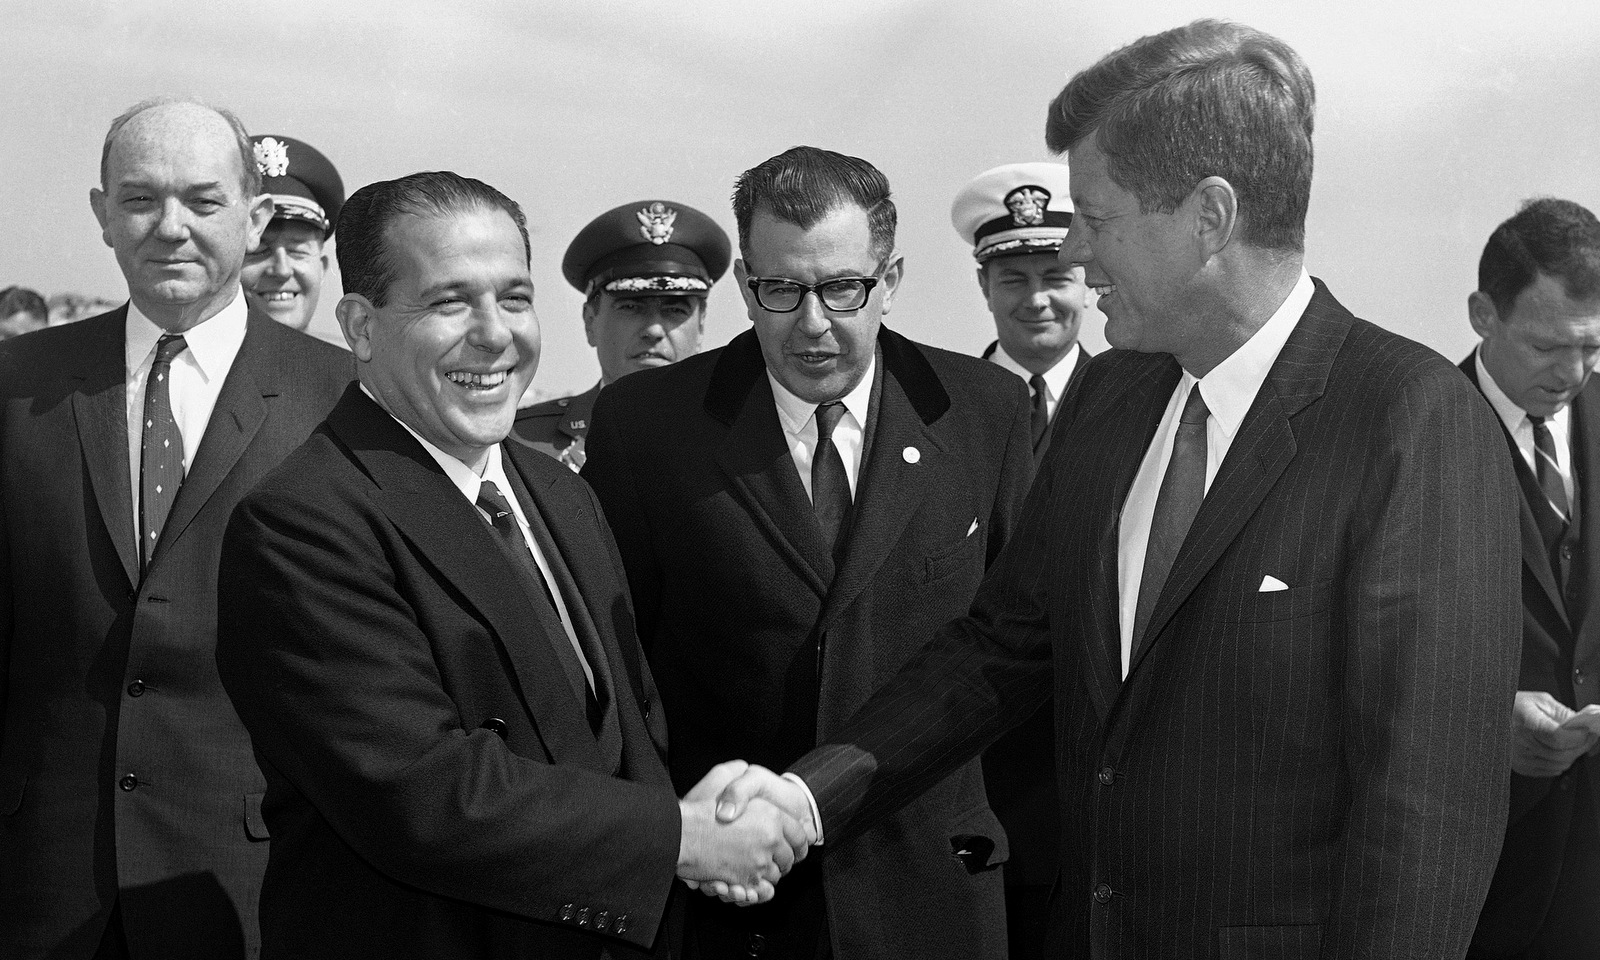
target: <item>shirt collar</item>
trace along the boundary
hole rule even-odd
[[[248,308],[241,289],[223,309],[183,333],[188,353],[207,382],[225,377],[243,342],[247,328]],[[158,340],[168,333],[140,311],[130,298],[125,328],[125,370],[136,371],[154,349]]]
[[[1525,424],[1532,424],[1527,419],[1527,413],[1501,389],[1483,363],[1481,349],[1473,351],[1478,381],[1484,394],[1509,433],[1516,437]],[[1550,424],[1560,428],[1564,431],[1571,404],[1564,406],[1545,420]]]
[[[805,400],[790,392],[768,369],[767,373],[780,421],[787,433],[792,436],[798,435],[812,419],[818,405]],[[847,394],[841,398],[848,412],[854,416],[858,426],[863,428],[867,421],[872,385],[875,373],[876,356],[875,352],[857,385]]]
[[[1241,346],[1198,381],[1207,408],[1224,435],[1231,438],[1237,431],[1283,347],[1310,303],[1315,288],[1303,268],[1297,283],[1275,313]],[[1194,382],[1194,378],[1185,371],[1183,383]]]
[[[428,440],[406,423],[384,410],[387,414],[415,438],[437,463],[451,481],[470,502],[477,503],[481,485],[484,480],[493,481],[505,497],[510,498],[510,488],[505,475],[498,443],[490,447],[483,474],[479,476],[472,468],[454,456],[446,453]],[[375,403],[379,402],[364,383],[359,388]]]
[[[1075,342],[1068,352],[1063,355],[1055,364],[1042,374],[1052,401],[1059,400],[1063,394],[1077,363],[1081,360],[1081,346]],[[1026,381],[1031,381],[1033,374],[1025,368],[1008,354],[1003,345],[998,345],[991,357],[991,361],[1017,375]]]

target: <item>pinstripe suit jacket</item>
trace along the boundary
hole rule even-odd
[[[1492,411],[1450,364],[1429,350],[1353,317],[1320,285],[1243,421],[1167,581],[1127,680],[1119,679],[1117,516],[1181,370],[1170,356],[1113,351],[1095,359],[1065,401],[1050,453],[1008,547],[986,577],[972,608],[862,710],[842,735],[793,766],[817,794],[830,846],[851,836],[1055,693],[1064,858],[1049,933],[1056,955],[1143,960],[1201,957],[1461,957],[1494,864],[1506,812],[1507,712],[1515,686],[1519,613],[1516,487]],[[1260,593],[1267,574],[1290,588]]]

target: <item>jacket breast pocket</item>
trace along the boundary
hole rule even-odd
[[[981,554],[982,531],[978,530],[949,546],[942,548],[926,557],[922,581],[926,584],[931,584],[971,568],[977,563],[981,569]]]
[[[1219,619],[1242,623],[1266,623],[1299,619],[1325,613],[1330,606],[1333,594],[1332,580],[1274,591],[1247,593],[1230,602],[1219,602],[1214,612]]]

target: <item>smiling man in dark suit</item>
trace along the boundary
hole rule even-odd
[[[904,263],[894,246],[895,212],[886,178],[866,161],[811,147],[797,147],[742,174],[734,196],[741,257],[734,266],[753,327],[724,348],[610,384],[600,397],[583,477],[593,485],[618,536],[647,650],[671,721],[673,780],[685,789],[727,756],[782,766],[833,735],[839,724],[915,652],[935,626],[964,609],[984,570],[1004,544],[1027,483],[1031,453],[1023,382],[992,364],[913,343],[882,325],[900,283]],[[774,904],[737,911],[707,899],[691,904],[690,957],[984,958],[1005,953],[1000,863],[1005,859],[1005,838],[986,802],[979,764],[964,763],[918,802],[852,847],[801,866]]]
[[[114,121],[103,145],[101,186],[91,191],[91,207],[128,283],[130,303],[102,316],[33,334],[0,349],[0,955],[9,959],[106,957],[241,958],[257,954],[256,904],[269,844],[259,809],[264,785],[247,736],[216,675],[216,576],[222,531],[238,499],[312,431],[352,376],[349,355],[248,309],[240,284],[240,267],[272,215],[244,129],[232,115],[191,101],[159,100],[139,104]]]
[[[1055,694],[1063,862],[1050,923],[1050,955],[1116,959],[1461,957],[1498,853],[1506,808],[1507,721],[1515,685],[1518,557],[1514,479],[1491,410],[1445,358],[1350,315],[1303,267],[1304,223],[1312,175],[1313,82],[1302,60],[1282,41],[1240,25],[1205,20],[1133,42],[1072,79],[1049,108],[1046,143],[1069,154],[1075,216],[1061,258],[1084,266],[1116,349],[1091,361],[1065,400],[1052,444],[1011,542],[985,579],[972,606],[823,747],[789,768],[813,792],[830,855]],[[753,792],[798,805],[797,786],[758,769],[728,789],[729,815]]]
[[[1600,555],[1588,526],[1600,521],[1600,392],[1588,385],[1600,351],[1600,222],[1589,210],[1569,201],[1548,198],[1531,201],[1493,232],[1479,261],[1479,288],[1469,296],[1469,318],[1483,342],[1461,367],[1483,392],[1502,421],[1521,490],[1523,615],[1521,637],[1522,663],[1513,716],[1510,819],[1498,867],[1469,954],[1472,958],[1587,958],[1600,949],[1600,762],[1587,754],[1600,742],[1600,621],[1589,606],[1600,596]]]
[[[774,882],[806,848],[801,825],[771,806],[747,830],[729,831],[714,822],[707,786],[680,803],[664,768],[665,722],[634,634],[623,571],[592,492],[563,465],[505,440],[540,356],[525,221],[516,203],[480,181],[438,171],[367,185],[349,198],[340,216],[338,256],[346,292],[336,311],[360,375],[312,438],[242,502],[226,534],[220,577],[220,672],[253,739],[268,783],[264,814],[275,840],[261,896],[263,955],[269,958],[494,958],[669,955],[672,880],[744,876],[751,885]]]

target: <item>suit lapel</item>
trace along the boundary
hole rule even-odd
[[[1552,568],[1546,540],[1536,511],[1543,502],[1543,493],[1511,433],[1505,429],[1504,423],[1496,412],[1494,419],[1500,425],[1508,447],[1520,489],[1519,519],[1523,564],[1544,592],[1551,605],[1565,623],[1568,618],[1568,613]],[[1476,350],[1459,367],[1482,393],[1483,387],[1477,374]],[[1580,496],[1587,500],[1590,495],[1580,471]],[[1577,409],[1580,403],[1574,402],[1573,436],[1578,436]],[[1600,426],[1600,410],[1595,417],[1585,417],[1586,421]],[[1574,444],[1575,452],[1580,445],[1590,451],[1586,456],[1593,456],[1592,444]],[[1584,502],[1581,509],[1582,515],[1589,516],[1589,502]],[[1588,405],[1595,401],[1585,401],[1587,391],[1577,399]],[[1578,464],[1581,471],[1585,464]]]
[[[833,561],[822,537],[786,442],[754,333],[746,332],[730,343],[719,358],[707,390],[706,412],[730,426],[718,453],[719,466],[730,476],[732,490],[742,501],[757,526],[819,596],[825,596],[833,574]]]
[[[1109,603],[1073,603],[1065,617],[1088,621],[1083,630],[1093,648],[1087,659],[1091,681],[1089,685],[1099,716],[1107,718],[1122,686],[1119,598],[1119,543],[1120,515],[1144,457],[1182,373],[1179,364],[1167,355],[1148,355],[1139,359],[1142,368],[1121,377],[1107,397],[1079,415],[1083,422],[1105,424],[1092,457],[1106,468],[1094,474],[1093,489],[1056,496],[1083,496],[1087,502],[1103,506],[1093,511],[1093,527],[1084,531],[1084,544],[1092,552],[1086,596],[1113,598]],[[1076,596],[1069,591],[1060,591],[1061,597]]]
[[[952,474],[940,460],[952,453],[937,431],[937,421],[950,407],[949,395],[933,369],[910,342],[880,326],[876,410],[865,430],[866,449],[859,470],[852,520],[838,573],[832,578],[817,629],[828,630],[835,618],[859,596],[898,542],[909,519],[919,507],[935,478]],[[915,462],[908,461],[909,450],[916,450]]]
[[[1295,456],[1296,444],[1290,419],[1324,392],[1328,376],[1352,319],[1318,281],[1311,302],[1285,344],[1246,415],[1178,553],[1151,615],[1146,636],[1129,668],[1130,676],[1159,643],[1163,628],[1256,511]]]
[[[329,419],[329,425],[378,487],[372,499],[395,526],[486,621],[505,652],[541,740],[555,762],[572,763],[600,771],[606,768],[581,708],[576,705],[563,668],[551,646],[549,615],[542,617],[507,563],[492,561],[503,556],[488,525],[421,446],[353,383]]]
[[[140,581],[139,560],[133,516],[126,397],[125,342],[127,305],[101,318],[81,322],[98,326],[95,343],[76,377],[80,384],[72,394],[73,411],[89,482],[108,533],[132,587]]]

